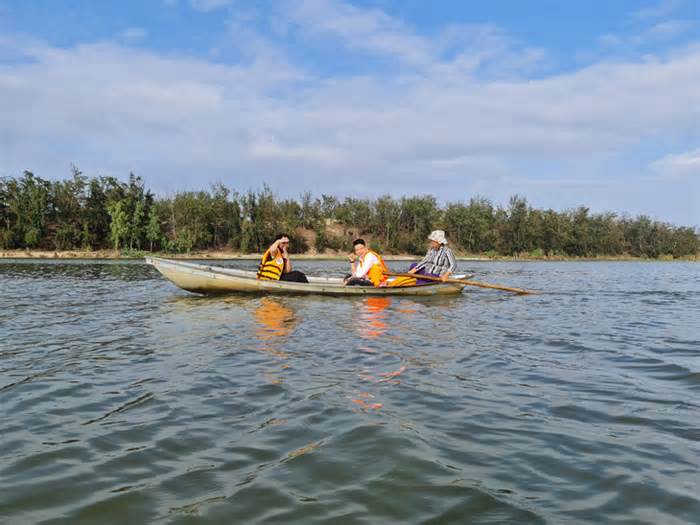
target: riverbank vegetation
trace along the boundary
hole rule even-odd
[[[512,196],[507,206],[497,206],[484,197],[473,197],[467,202],[452,202],[441,206],[433,196],[396,197],[384,196],[374,199],[343,198],[305,193],[297,199],[280,199],[269,188],[239,193],[217,183],[205,191],[183,191],[160,198],[148,189],[142,179],[133,175],[125,182],[112,177],[86,177],[75,167],[70,178],[57,181],[45,180],[27,171],[21,176],[0,178],[0,249],[89,250],[104,249],[185,253],[193,251],[224,250],[258,254],[269,245],[277,231],[289,232],[295,252],[322,252],[349,251],[353,237],[363,236],[369,239],[373,247],[385,253],[424,254],[427,234],[435,228],[445,229],[455,249],[464,253],[510,256],[525,254],[532,257],[574,257],[625,256],[659,258],[696,256],[700,250],[700,236],[695,228],[668,224],[643,216],[631,217],[610,212],[593,214],[585,206],[563,211],[534,209],[522,196]]]

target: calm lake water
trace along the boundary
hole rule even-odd
[[[625,523],[676,524],[700,522],[700,265],[689,263],[597,262],[575,263],[460,263],[482,281],[547,291],[538,296],[518,296],[473,288],[454,298],[198,297],[178,289],[141,262],[0,261],[0,524],[57,523]],[[342,263],[299,262],[296,267],[312,274],[340,274],[346,267]],[[252,267],[255,263],[231,262],[232,267]]]

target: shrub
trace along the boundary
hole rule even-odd
[[[27,248],[33,248],[39,245],[40,237],[40,233],[38,229],[33,227],[28,229],[25,233],[24,238],[24,243]]]
[[[80,236],[79,232],[75,226],[67,224],[62,224],[56,231],[54,235],[54,245],[56,250],[69,250],[75,248],[76,245]]]
[[[13,245],[12,239],[13,240],[12,232],[10,230],[2,229],[0,231],[0,248],[5,249],[11,248]]]

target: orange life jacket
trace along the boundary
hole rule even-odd
[[[369,254],[373,254],[378,260],[378,263],[376,263],[368,270],[367,277],[373,284],[376,287],[381,286],[379,285],[384,282],[389,278],[384,274],[389,272],[389,269],[388,269],[380,255],[375,252],[371,250],[367,250]]]
[[[263,256],[257,272],[257,278],[261,280],[280,280],[285,268],[286,260],[283,258],[274,258],[270,257],[270,250],[268,249]]]

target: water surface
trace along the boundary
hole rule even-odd
[[[461,296],[444,298],[198,297],[176,288],[140,262],[0,261],[0,523],[113,523],[697,523],[700,510],[700,273],[694,263],[462,263],[462,269],[487,282],[544,290],[545,294],[525,297],[472,288]],[[343,273],[341,263],[299,262],[296,267],[316,275]],[[254,262],[228,262],[234,267],[253,267]]]

